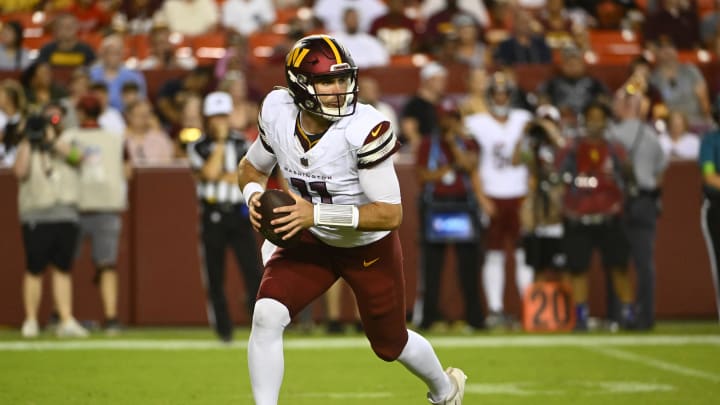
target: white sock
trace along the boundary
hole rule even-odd
[[[432,401],[438,401],[444,399],[452,392],[453,387],[448,375],[444,372],[440,363],[430,343],[422,336],[412,331],[408,330],[408,340],[406,345],[397,360],[415,375],[419,377],[428,387]]]
[[[505,281],[504,256],[503,251],[495,250],[488,250],[485,257],[482,276],[483,280],[483,286],[488,306],[489,312],[502,312],[504,307],[503,300]]]
[[[253,394],[256,405],[277,405],[279,393],[284,373],[283,336],[284,329],[291,322],[288,310],[283,304],[276,300],[264,298],[257,301],[254,308],[251,333],[248,345],[248,363]]]
[[[525,253],[523,249],[515,249],[515,272],[516,284],[521,301],[527,288],[533,283],[534,277],[534,272],[532,268],[526,264],[525,259]]]

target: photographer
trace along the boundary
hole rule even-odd
[[[513,165],[525,165],[528,169],[528,194],[521,209],[521,222],[525,232],[523,242],[526,264],[532,267],[535,273],[535,279],[548,281],[548,271],[562,269],[565,264],[565,256],[562,247],[563,228],[562,213],[562,199],[563,185],[556,167],[556,157],[566,144],[560,128],[560,113],[554,106],[545,104],[538,107],[535,119],[526,126],[524,136],[516,146],[513,157]]]
[[[455,245],[457,259],[457,271],[465,302],[466,319],[469,326],[478,329],[484,328],[484,317],[479,300],[478,283],[479,240],[480,232],[478,213],[478,202],[483,210],[492,214],[493,206],[489,199],[484,195],[476,168],[478,159],[478,144],[467,134],[458,110],[450,102],[441,104],[438,113],[440,120],[440,133],[422,138],[417,155],[417,173],[423,190],[420,203],[420,221],[422,229],[421,261],[422,269],[422,319],[419,323],[420,329],[428,329],[438,318],[438,304],[441,275],[448,246]]]
[[[625,172],[629,182],[623,216],[625,230],[630,246],[630,251],[637,276],[636,307],[637,329],[648,330],[653,328],[655,304],[654,296],[655,280],[654,248],[657,218],[660,213],[661,194],[660,189],[661,180],[668,163],[655,130],[645,122],[643,107],[644,99],[641,93],[635,91],[636,85],[632,76],[615,94],[614,103],[614,111],[618,121],[610,127],[611,140],[620,143],[628,152],[628,165]]]
[[[42,274],[46,267],[51,267],[53,275],[53,294],[60,319],[57,335],[61,337],[86,337],[88,332],[72,316],[72,282],[70,274],[78,233],[78,214],[76,206],[78,199],[78,174],[76,168],[81,163],[82,155],[79,149],[59,134],[46,116],[39,114],[32,114],[21,124],[19,132],[24,136],[18,146],[14,168],[14,172],[19,182],[18,205],[26,256],[27,270],[23,283],[23,295],[25,318],[22,328],[22,337],[31,338],[38,336],[39,330],[37,318],[42,292]]]
[[[79,221],[80,229],[76,257],[80,255],[83,240],[87,238],[91,240],[93,262],[95,269],[94,281],[98,285],[103,306],[105,332],[109,335],[115,335],[121,330],[117,312],[118,288],[118,278],[116,266],[122,221],[121,215],[126,206],[126,178],[130,176],[129,164],[125,157],[122,137],[115,133],[100,127],[99,118],[103,111],[103,104],[99,98],[91,94],[80,97],[76,107],[79,121],[79,127],[69,129],[62,134],[84,147],[84,158],[80,173],[78,207],[80,211]]]

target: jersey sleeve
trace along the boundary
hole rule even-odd
[[[379,202],[391,204],[401,204],[401,196],[399,183],[392,160],[386,160],[373,165],[371,168],[359,170],[358,173],[359,181],[364,194],[373,202]]]
[[[365,138],[357,152],[358,168],[363,169],[369,168],[382,162],[392,155],[400,148],[400,144],[391,126],[389,121],[383,121],[373,126]]]

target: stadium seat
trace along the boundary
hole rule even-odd
[[[639,43],[636,35],[629,31],[625,32],[618,30],[590,30],[588,34],[591,47],[595,53],[603,55],[625,55],[634,56],[638,55],[642,52],[642,48]]]
[[[203,34],[190,38],[190,45],[199,64],[206,64],[213,63],[224,56],[227,43],[227,37],[225,32],[221,31],[217,31]]]

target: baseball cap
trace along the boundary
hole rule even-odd
[[[233,102],[230,94],[221,91],[217,91],[208,94],[204,99],[203,113],[206,117],[218,115],[228,115],[232,112],[233,106]]]
[[[559,122],[561,117],[558,109],[554,105],[548,104],[545,104],[538,106],[535,113],[538,118],[544,118],[549,119],[555,122]]]
[[[90,94],[86,94],[81,97],[78,101],[76,105],[77,109],[94,118],[97,118],[101,113],[103,108],[99,98],[94,95]]]
[[[447,69],[437,62],[432,61],[426,64],[421,68],[420,73],[420,78],[424,81],[436,76],[440,75],[447,76]]]

